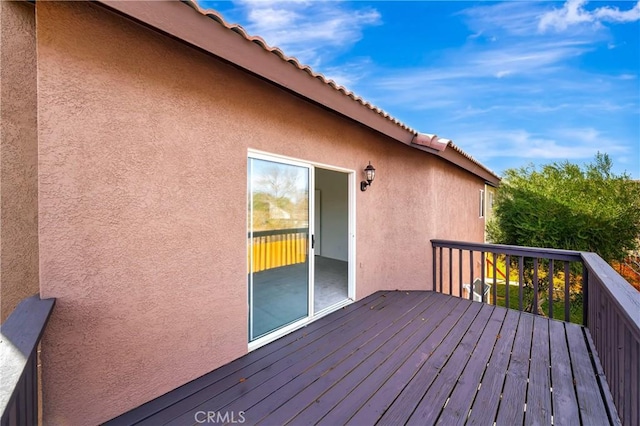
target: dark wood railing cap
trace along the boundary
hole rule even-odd
[[[0,378],[0,413],[4,414],[15,390],[22,376],[30,356],[34,353],[43,333],[55,303],[55,299],[40,299],[39,295],[35,295],[21,301],[12,313],[0,327]]]
[[[596,253],[586,252],[581,254],[587,268],[600,283],[602,287],[610,296],[610,301],[617,306],[620,313],[633,329],[629,330],[634,333],[636,339],[640,341],[640,293],[636,290]]]
[[[535,247],[531,247],[507,245],[467,242],[434,239],[430,241],[434,247],[456,248],[457,249],[478,251],[536,258],[544,258],[556,260],[582,262],[581,252],[577,251]]]

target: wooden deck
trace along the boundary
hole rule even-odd
[[[583,327],[431,292],[390,291],[376,293],[257,350],[113,420],[111,424],[179,425],[236,423],[274,425],[293,424],[353,425],[446,424],[510,425],[519,424],[585,424],[602,425],[620,422],[610,404],[609,392],[587,332]]]

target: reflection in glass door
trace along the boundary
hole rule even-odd
[[[309,204],[310,168],[303,165],[295,165],[255,158],[248,158],[248,243],[249,326],[249,341],[253,341],[270,333],[309,316]]]

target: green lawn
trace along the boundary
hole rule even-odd
[[[570,322],[580,324],[582,324],[582,303],[573,302],[570,308]],[[518,310],[519,308],[519,287],[511,285],[509,288],[509,307]],[[498,283],[496,285],[496,301],[498,306],[506,306],[506,285]],[[560,300],[555,300],[553,306],[553,318],[564,320],[564,297]],[[525,287],[523,290],[523,308],[526,308],[529,304],[533,297],[533,290]],[[549,303],[547,299],[542,305],[542,308],[547,316],[549,311]]]

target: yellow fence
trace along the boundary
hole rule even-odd
[[[506,271],[506,255],[496,255],[492,253],[487,253],[485,259],[486,262],[485,271],[486,278],[493,278],[494,262],[496,266],[496,281],[501,282],[507,282]],[[563,269],[563,265],[556,264],[553,280],[554,288],[558,288],[563,289],[565,285],[565,273]],[[578,292],[581,288],[581,275],[575,276],[570,273],[569,280],[571,292]],[[518,266],[509,268],[509,277],[508,282],[512,285],[517,285],[520,279]],[[548,271],[541,264],[538,269],[538,276],[541,281],[547,279]]]
[[[283,266],[291,265],[306,262],[308,251],[308,228],[300,228],[298,229],[288,229],[256,232],[249,234],[248,255],[248,263],[249,273],[262,271]]]

